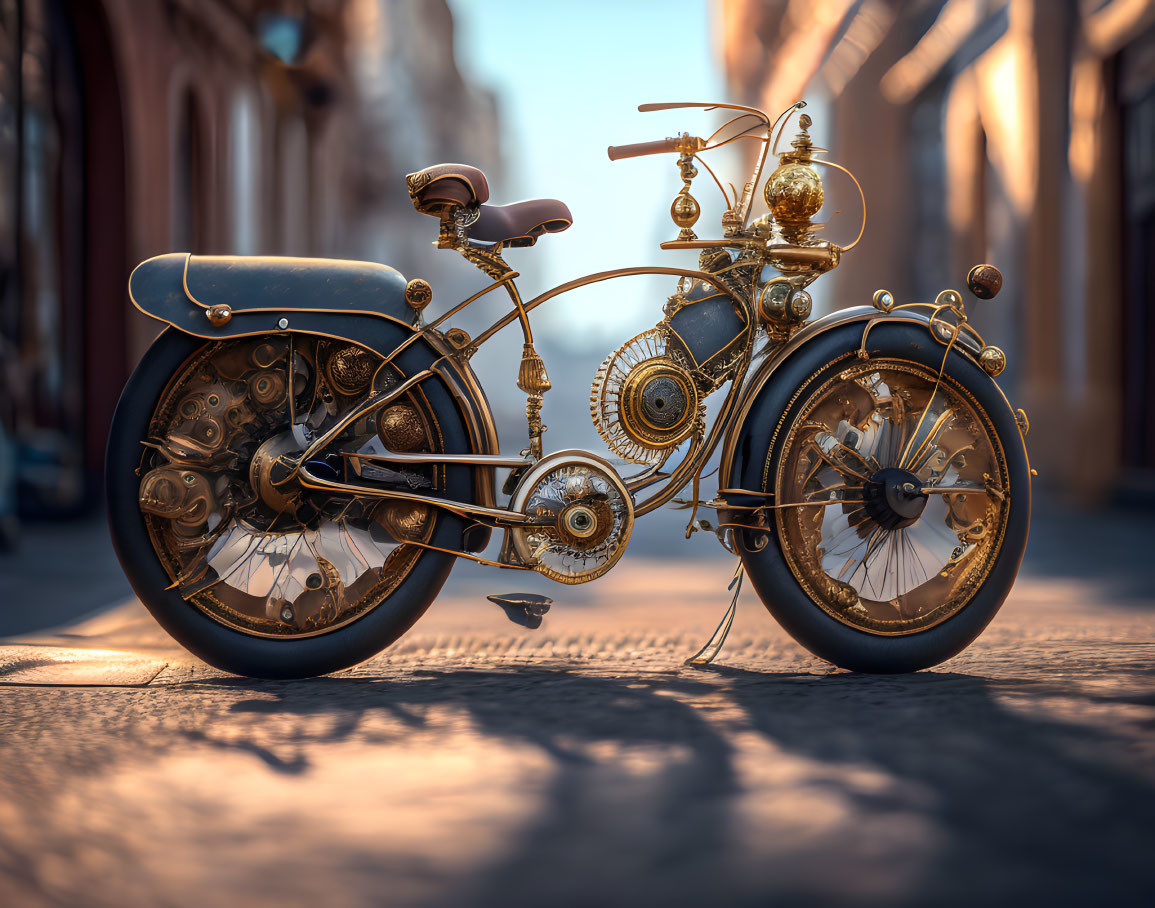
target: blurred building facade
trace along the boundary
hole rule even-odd
[[[465,83],[454,62],[453,21],[445,0],[0,0],[0,427],[0,478],[18,472],[26,510],[63,514],[92,501],[112,409],[132,366],[157,332],[157,326],[131,309],[124,288],[135,263],[164,251],[368,257],[409,269],[423,265],[434,229],[411,211],[401,178],[407,170],[463,155],[488,170],[500,166],[494,97]]]
[[[1031,415],[1030,452],[1042,482],[1090,502],[1150,495],[1155,488],[1155,2],[1139,0],[723,0],[719,10],[727,72],[734,94],[775,113],[805,95],[830,122],[830,157],[849,166],[862,182],[868,201],[867,236],[833,276],[839,306],[867,303],[874,288],[888,287],[903,301],[932,298],[944,286],[960,288],[969,265],[988,260],[1002,267],[1007,282],[994,302],[968,304],[976,327],[1009,354],[1003,383]],[[829,180],[830,210],[857,211],[855,200]]]

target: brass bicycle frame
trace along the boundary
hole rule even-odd
[[[408,378],[396,388],[368,400],[350,412],[310,444],[301,457],[295,475],[297,482],[308,488],[358,496],[419,502],[501,527],[524,525],[528,520],[518,512],[421,494],[320,478],[307,468],[307,462],[325,449],[348,425],[385,407],[424,380],[439,374],[432,366]],[[631,494],[663,481],[662,489],[635,505],[635,515],[644,515],[664,505],[697,474],[734,421],[742,377],[749,364],[756,319],[748,318],[745,352],[736,369],[723,405],[705,438],[695,439],[679,466],[670,473],[660,473],[660,464],[624,481]],[[745,310],[750,305],[720,282],[716,275],[696,270],[655,266],[620,268],[596,273],[558,285],[522,305],[524,314],[569,291],[619,277],[651,275],[691,278],[708,282]],[[338,452],[347,459],[381,463],[459,464],[519,468],[533,463],[525,459],[499,455],[411,454],[391,451],[381,455]],[[513,283],[516,272],[497,281],[455,306],[408,338],[383,361],[387,364],[408,345],[431,333],[452,316],[497,287]],[[518,309],[510,309],[469,344],[472,351],[519,318]],[[448,352],[441,359],[465,354]]]

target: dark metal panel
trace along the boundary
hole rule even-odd
[[[746,321],[736,309],[728,295],[710,288],[711,292],[699,299],[690,298],[690,302],[669,318],[670,327],[691,358],[694,366],[701,367],[742,338],[747,326]]]

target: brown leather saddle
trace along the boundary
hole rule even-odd
[[[478,208],[478,218],[468,228],[468,235],[472,239],[514,247],[532,246],[541,235],[565,231],[572,223],[572,216],[565,203],[552,199],[536,199],[501,206],[484,204],[489,200],[489,185],[484,173],[476,167],[451,163],[435,165],[406,176],[406,181],[415,209],[421,213],[442,217],[455,208]]]

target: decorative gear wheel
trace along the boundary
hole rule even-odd
[[[511,529],[512,542],[519,557],[541,574],[561,583],[576,584],[591,580],[609,571],[624,552],[633,524],[633,502],[627,488],[609,463],[584,451],[561,451],[543,458],[522,480],[512,498],[511,508],[535,520],[533,525]]]
[[[658,463],[694,432],[700,422],[700,394],[692,375],[678,360],[663,328],[653,328],[637,336],[609,355],[599,368],[591,388],[590,407],[594,426],[612,451],[627,461],[647,465]]]

